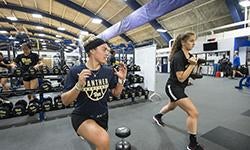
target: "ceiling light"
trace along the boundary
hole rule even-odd
[[[37,18],[42,18],[44,17],[40,14],[32,14],[32,17]]]
[[[44,41],[44,39],[40,39],[40,41]]]
[[[12,21],[16,21],[19,20],[15,17],[8,17],[6,18]]]
[[[40,30],[44,29],[44,27],[40,26],[36,26],[36,28]]]
[[[21,42],[18,41],[14,41],[15,44],[19,44]]]
[[[46,45],[42,45],[43,48],[46,48]]]
[[[93,18],[92,21],[92,23],[99,24],[103,21],[102,20],[98,18]]]
[[[0,30],[0,33],[3,34],[7,34],[8,32],[4,30]]]
[[[44,42],[42,43],[40,44],[42,45],[46,45],[46,43]]]
[[[250,5],[250,1],[248,0],[243,0],[238,3],[243,7],[249,7]]]
[[[83,35],[88,35],[90,33],[87,31],[81,31],[80,34]]]
[[[44,34],[38,34],[38,36],[44,37],[46,35]]]
[[[63,36],[60,35],[56,35],[57,38],[61,38]]]
[[[73,43],[69,44],[72,46],[75,46],[75,44]]]
[[[70,49],[73,47],[68,46],[65,48]]]
[[[63,31],[66,29],[62,27],[58,27],[57,29]]]
[[[159,32],[166,32],[167,30],[160,28],[155,31]]]
[[[43,50],[47,50],[47,48],[43,48]]]

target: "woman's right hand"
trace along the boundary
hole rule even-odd
[[[188,62],[192,65],[196,65],[198,60],[197,58],[193,57],[192,57],[188,59]]]
[[[84,87],[86,84],[86,78],[87,78],[92,74],[90,70],[86,69],[83,69],[78,75],[78,85],[82,87]]]

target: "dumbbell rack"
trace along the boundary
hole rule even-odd
[[[20,96],[30,94],[39,94],[39,102],[42,104],[44,102],[44,98],[43,94],[46,93],[56,92],[60,92],[64,89],[63,88],[59,86],[60,87],[54,87],[50,90],[49,91],[43,90],[39,87],[39,89],[27,90],[18,90],[2,92],[0,93],[0,97],[4,97],[9,96],[7,97],[16,96]],[[34,76],[39,77],[42,79],[44,79],[45,76],[52,76],[56,75],[56,76],[60,75],[64,75],[64,73],[56,74],[52,73],[44,74],[39,72]],[[0,77],[3,78],[20,77],[27,75],[29,74],[25,73],[21,74],[23,75],[18,76],[12,73],[9,73],[5,74],[1,74]],[[45,113],[44,111],[40,111],[39,114],[39,119],[40,121],[44,121],[45,119]]]
[[[109,103],[110,102],[114,100],[118,100],[119,101],[125,99],[123,100],[131,98],[131,102],[119,103],[120,102],[116,103],[116,102],[110,107],[118,107],[126,105],[128,105],[133,104],[138,102],[134,99],[138,96],[140,97],[144,95],[146,100],[147,98],[148,100],[148,91],[143,89],[144,91],[140,94],[142,95],[135,95],[138,93],[136,93],[134,88],[133,88],[135,84],[140,84],[144,82],[133,82],[129,81],[128,76],[127,77],[127,78],[124,85],[124,91],[121,92],[125,92],[120,95],[120,96],[116,97],[115,97],[111,95],[109,99]],[[128,74],[129,76],[129,74],[134,75],[136,71],[140,71],[141,70],[130,69],[132,70],[128,69]],[[131,91],[127,92],[129,91],[126,89],[131,89]],[[122,94],[123,96],[122,98],[121,96]]]
[[[129,74],[136,75],[135,72],[140,71],[142,70],[140,69],[135,69],[134,66],[135,68],[135,64],[134,64],[130,67],[134,68],[132,70],[128,70],[128,74],[131,73]],[[135,84],[140,84],[144,83],[144,81],[142,82],[132,82],[134,83],[128,82],[130,84],[127,84],[125,88],[127,87],[132,88],[130,87],[134,87]],[[131,98],[131,102],[133,102],[134,104],[135,100],[135,96],[132,96]],[[135,93],[132,93],[132,95],[135,95]]]

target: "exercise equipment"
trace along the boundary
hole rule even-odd
[[[61,72],[60,68],[58,66],[54,66],[52,70],[54,74],[60,74]]]
[[[36,76],[36,74],[38,70],[33,67],[30,67],[28,71],[29,76],[33,76],[32,77]]]
[[[54,97],[54,101],[55,109],[64,109],[65,107],[61,100],[61,97],[62,96],[58,95]]]
[[[47,66],[42,66],[41,72],[46,75],[50,73],[49,67]]]
[[[130,136],[131,132],[129,128],[127,127],[120,127],[115,130],[115,135],[120,138],[122,139],[116,143],[116,150],[131,150],[131,145],[128,141],[124,140],[126,138]]]
[[[14,75],[17,76],[21,76],[23,73],[22,69],[20,67],[16,67],[13,72]]]
[[[42,107],[43,111],[51,111],[53,108],[52,98],[49,96],[48,97],[44,97],[42,104]]]
[[[13,112],[14,116],[19,116],[26,115],[27,109],[26,110],[27,106],[27,102],[24,100],[18,100],[15,104],[14,109],[13,107]]]
[[[52,89],[52,85],[50,81],[46,80],[44,80],[43,82],[42,80],[41,89],[45,91],[50,91]]]
[[[63,65],[62,68],[63,73],[66,74],[67,74],[67,73],[70,69],[67,65]]]
[[[0,119],[9,118],[10,117],[12,113],[13,103],[10,101],[4,100],[0,100]]]
[[[33,99],[35,100],[30,101],[28,105],[28,109],[26,110],[28,110],[28,114],[31,116],[32,116],[37,113],[41,110],[41,105],[39,104],[39,100],[37,99]]]

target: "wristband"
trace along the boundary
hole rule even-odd
[[[118,83],[123,85],[125,82],[126,81],[119,78],[118,79]]]

